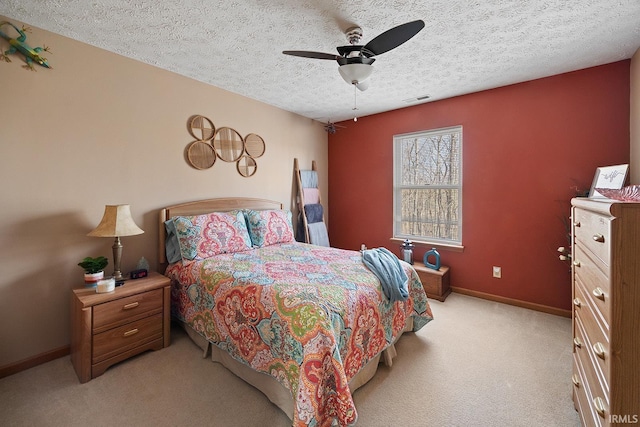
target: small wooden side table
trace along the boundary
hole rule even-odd
[[[440,266],[439,270],[431,269],[420,263],[413,264],[413,266],[421,280],[424,289],[428,297],[441,301],[445,301],[446,298],[451,292],[449,276],[449,266]]]
[[[82,384],[103,374],[108,367],[145,351],[161,349],[170,345],[170,279],[158,273],[150,272],[148,277],[134,280],[127,280],[125,284],[108,293],[96,293],[95,288],[79,288],[71,290],[71,361]]]

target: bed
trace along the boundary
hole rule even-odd
[[[399,262],[407,277],[408,300],[390,302],[383,293],[380,280],[364,264],[360,252],[294,242],[291,215],[279,202],[249,198],[224,198],[198,201],[166,207],[160,211],[159,256],[164,273],[172,280],[172,316],[187,332],[191,339],[216,361],[262,392],[288,415],[294,426],[351,426],[357,421],[357,413],[352,397],[353,392],[373,377],[381,360],[390,366],[395,355],[394,344],[405,331],[417,331],[433,318],[426,296],[417,273],[408,263]]]

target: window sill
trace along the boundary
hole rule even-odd
[[[460,253],[464,252],[464,246],[462,245],[448,244],[431,242],[427,241],[411,240],[411,241],[415,246],[426,247],[430,249],[433,248],[440,250],[455,252],[460,252]],[[395,238],[390,238],[391,241],[401,246],[405,239]]]

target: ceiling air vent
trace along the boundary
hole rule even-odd
[[[418,97],[405,99],[404,102],[409,103],[425,100],[430,98],[430,96],[428,95],[423,95]]]

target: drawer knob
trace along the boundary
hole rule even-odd
[[[573,374],[572,377],[572,381],[574,385],[574,386],[579,387],[580,385],[580,383],[579,378],[577,374]]]
[[[601,397],[597,397],[593,399],[593,401],[594,407],[599,416],[603,418],[605,417],[605,407],[603,399]]]
[[[580,267],[581,264],[580,261],[576,260],[574,262],[573,260],[573,265],[576,267]]]
[[[577,337],[575,337],[573,341],[575,346],[575,347],[580,348],[582,347],[582,343],[580,339]]]
[[[123,306],[123,309],[126,310],[132,309],[138,306],[139,304],[139,302],[132,302],[134,303],[130,303]]]
[[[573,302],[574,306],[580,308],[582,303],[581,302],[579,298],[574,298]]]
[[[596,298],[601,300],[603,301],[605,300],[605,296],[604,292],[600,287],[596,287],[592,292],[592,293]]]
[[[605,240],[604,236],[601,234],[597,234],[593,235],[593,240],[600,243],[603,243]]]
[[[605,360],[605,349],[602,343],[601,342],[597,342],[597,343],[593,345],[593,349],[596,355],[603,360]]]
[[[124,332],[123,336],[126,337],[128,337],[136,334],[140,331],[136,328],[133,329],[125,332]]]
[[[574,227],[580,227],[581,225],[582,224],[578,221],[575,221],[574,223]]]

